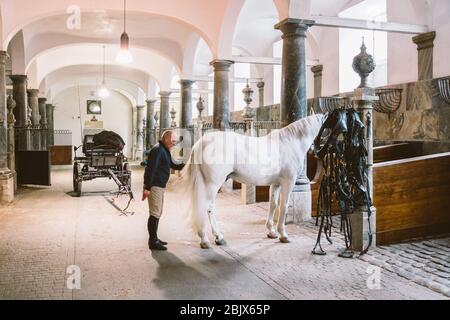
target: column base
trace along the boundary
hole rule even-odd
[[[253,185],[242,184],[241,195],[241,200],[242,204],[252,204],[256,203],[256,187]]]
[[[134,160],[137,161],[143,161],[144,155],[143,156],[144,150],[142,149],[137,149],[134,156]]]
[[[362,208],[357,208],[354,213],[350,215],[350,222],[352,230],[352,244],[353,250],[357,251],[361,251],[367,248],[369,241],[369,229],[368,212],[366,207]],[[376,247],[376,208],[371,206],[371,213],[370,224],[372,235],[372,239],[371,248]]]
[[[14,200],[14,176],[12,172],[8,170],[9,171],[0,171],[0,204],[4,205],[7,204],[12,203]]]
[[[308,184],[308,188],[304,187],[300,189],[303,191],[298,191],[294,189],[289,198],[286,215],[286,221],[292,215],[292,222],[301,222],[310,221],[312,218],[312,194],[310,188]]]

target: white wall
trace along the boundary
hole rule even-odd
[[[431,24],[432,30],[436,30],[436,35],[434,51],[434,61],[433,72],[435,78],[439,77],[450,76],[450,4],[450,0],[435,0],[433,11]]]
[[[104,129],[109,131],[113,131],[119,134],[124,140],[126,144],[124,152],[127,157],[131,157],[132,143],[132,106],[129,100],[119,93],[115,91],[110,91],[110,95],[107,99],[102,99],[102,115],[96,116],[99,121],[103,121]],[[78,91],[76,86],[63,91],[54,98],[53,103],[56,106],[54,115],[55,119],[55,130],[72,130],[72,144],[77,146],[82,145],[80,129],[80,122],[78,118],[79,114],[79,106]],[[81,120],[84,128],[84,122],[89,120],[93,117],[87,114],[86,100],[96,100],[91,96],[91,92],[96,90],[94,87],[80,87],[81,107]]]

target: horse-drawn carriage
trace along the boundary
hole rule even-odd
[[[83,181],[89,181],[98,178],[106,178],[113,179],[119,188],[119,193],[128,193],[132,198],[131,189],[131,169],[127,159],[124,155],[122,150],[125,144],[120,136],[112,132],[104,131],[96,135],[85,135],[82,147],[83,156],[77,156],[76,152],[82,146],[74,147],[75,155],[73,170],[73,188],[76,195],[81,196]]]

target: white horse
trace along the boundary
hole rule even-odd
[[[194,145],[188,163],[181,173],[181,177],[176,185],[180,198],[189,200],[189,205],[184,205],[185,209],[190,211],[190,216],[193,229],[201,239],[200,247],[204,249],[210,248],[210,243],[206,234],[206,222],[208,217],[217,246],[227,244],[216,222],[215,205],[216,195],[225,181],[230,178],[245,184],[261,186],[271,186],[270,203],[270,208],[266,224],[269,238],[277,238],[279,233],[280,241],[284,243],[289,242],[287,233],[285,229],[285,216],[289,197],[295,185],[297,175],[303,168],[307,152],[318,134],[324,120],[324,115],[318,114],[299,120],[282,129],[272,131],[269,135],[262,137],[252,137],[241,135],[231,132],[216,132],[205,135]],[[274,213],[278,208],[280,212],[276,231],[274,224]]]

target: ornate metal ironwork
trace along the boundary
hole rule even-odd
[[[375,94],[379,97],[379,101],[374,102],[373,106],[374,110],[381,113],[390,114],[396,112],[400,107],[402,99],[402,95],[403,89],[397,88],[388,88],[384,89],[377,89]]]
[[[230,129],[235,130],[233,131],[244,130],[246,127],[244,122],[230,122]]]
[[[437,80],[437,85],[439,92],[440,97],[448,104],[450,104],[450,77],[445,77],[447,78],[441,78]]]
[[[337,109],[340,109],[345,108],[348,106],[349,102],[348,98],[336,96],[332,97],[319,97],[318,99],[319,109],[320,109],[322,113],[330,113]]]

